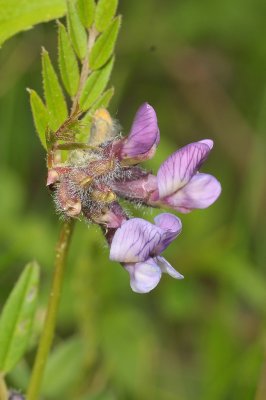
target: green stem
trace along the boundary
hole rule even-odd
[[[57,244],[56,249],[54,272],[47,312],[44,324],[43,330],[35,360],[27,394],[27,400],[38,400],[45,367],[52,343],[54,335],[56,322],[61,294],[63,280],[67,254],[74,225],[74,221],[70,220],[63,223]]]
[[[5,382],[3,375],[0,374],[0,400],[8,400],[8,392]]]

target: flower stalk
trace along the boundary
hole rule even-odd
[[[56,248],[54,272],[47,311],[42,334],[39,345],[27,394],[27,400],[38,400],[45,367],[53,340],[56,322],[60,301],[67,255],[73,230],[74,226],[74,220],[70,220],[63,223]]]

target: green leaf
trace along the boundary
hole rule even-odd
[[[100,36],[93,47],[89,58],[89,62],[90,68],[94,70],[98,69],[104,65],[112,55],[117,37],[121,23],[121,18],[120,16],[113,20],[113,21],[106,31]]]
[[[113,57],[104,67],[99,70],[95,71],[88,77],[81,94],[80,101],[80,106],[83,111],[87,110],[98,98],[104,90],[109,80],[113,65],[114,61]]]
[[[90,28],[93,22],[94,18],[95,5],[95,1],[93,0],[78,0],[77,3],[77,8],[80,19],[82,23],[86,28]]]
[[[34,25],[43,22],[49,21],[60,17],[65,14],[66,8],[65,0],[40,0],[36,1],[30,0],[25,0],[21,1],[15,0],[0,0],[0,45],[4,43],[9,38],[21,31],[30,29]]]
[[[91,108],[91,112],[93,112],[100,108],[107,108],[114,93],[114,88],[112,87],[105,91],[93,104]]]
[[[46,137],[46,133],[48,126],[48,113],[46,108],[42,100],[39,95],[35,91],[31,89],[27,89],[29,93],[30,97],[30,103],[33,116],[33,118],[36,130],[42,145],[47,151]]]
[[[32,262],[27,265],[11,293],[3,309],[0,321],[0,370],[2,373],[6,373],[10,371],[24,354],[31,332],[32,324],[36,308],[39,279],[39,267],[36,262]]]
[[[86,54],[87,48],[87,35],[84,27],[83,26],[74,3],[72,0],[67,0],[67,4],[68,10],[67,17],[68,29],[72,43],[73,46],[76,52],[76,53],[81,60],[83,60]]]
[[[115,15],[118,3],[118,0],[99,0],[97,4],[96,10],[95,13],[95,26],[98,32],[102,32],[107,28],[114,16]]]
[[[67,91],[72,98],[75,95],[78,89],[79,81],[79,69],[77,60],[70,41],[69,37],[65,28],[63,24],[58,23],[58,42],[59,62],[59,66],[62,80]]]
[[[52,65],[48,52],[43,48],[42,55],[42,69],[44,92],[48,111],[49,121],[49,125],[52,130],[56,131],[63,122],[64,122],[68,115],[67,108],[64,96],[56,73]]]

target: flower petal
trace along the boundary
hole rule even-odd
[[[147,261],[133,264],[124,264],[125,269],[129,272],[130,276],[130,285],[133,291],[139,293],[145,293],[149,292],[156,287],[160,280],[162,272],[160,268],[152,258],[149,258]]]
[[[200,141],[199,142],[199,143],[203,143],[207,145],[208,145],[209,148],[212,149],[214,144],[212,140],[210,139],[205,139]]]
[[[160,139],[159,132],[155,110],[148,103],[144,103],[137,112],[135,117],[129,134],[122,145],[121,154],[121,159],[132,159],[137,161],[147,159],[152,157]]]
[[[155,225],[166,231],[168,231],[172,233],[172,234],[176,236],[181,232],[182,226],[181,220],[176,216],[172,214],[168,213],[161,213],[154,218]]]
[[[155,254],[159,254],[177,237],[180,233],[182,229],[182,224],[180,219],[174,215],[169,213],[164,213],[160,214],[154,218],[155,225],[159,227],[163,230],[164,230],[164,234],[161,241],[158,245],[155,250]]]
[[[184,276],[174,269],[171,265],[164,257],[159,256],[155,258],[155,260],[158,264],[161,270],[161,272],[169,274],[172,277],[176,279],[183,279],[184,277]]]
[[[215,202],[219,196],[221,192],[221,186],[219,182],[216,178],[209,174],[197,173],[190,181],[188,184],[178,191],[164,200],[165,204],[181,212],[185,213],[197,208],[201,209],[206,208]]]
[[[123,223],[120,228],[117,229],[112,240],[110,251],[110,259],[116,261],[130,263],[138,262],[147,260],[152,255],[154,255],[154,249],[162,242],[164,231],[158,227],[140,218],[133,218]]]
[[[108,208],[103,209],[102,208],[98,214],[94,209],[91,213],[89,208],[83,210],[83,214],[88,220],[98,224],[105,228],[104,231],[106,237],[109,243],[112,241],[108,240],[112,229],[116,229],[120,227],[127,219],[126,215],[124,211],[117,201],[110,204]]]
[[[120,197],[128,199],[144,201],[149,197],[150,193],[154,192],[157,188],[157,177],[151,174],[147,174],[139,179],[135,179],[131,180],[131,178],[127,179],[123,181],[115,181],[110,183],[110,188]]]
[[[211,141],[207,140],[203,140],[205,141],[192,143],[180,149],[171,155],[160,167],[157,175],[158,181],[159,195],[161,199],[165,197],[173,194],[182,187],[186,185],[197,171],[208,155],[211,149]]]

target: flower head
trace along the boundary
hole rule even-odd
[[[111,244],[110,257],[112,260],[121,262],[130,275],[130,282],[132,290],[139,293],[145,293],[150,291],[159,283],[162,273],[165,272],[178,280],[184,277],[180,274],[160,255],[171,242],[178,236],[181,231],[182,225],[180,219],[171,214],[164,213],[157,216],[154,220],[155,224],[151,223],[139,218],[133,218],[123,223],[116,231]]]
[[[166,207],[185,213],[197,208],[206,208],[217,199],[221,191],[220,183],[213,176],[198,172],[213,146],[213,142],[208,139],[189,144],[173,153],[161,166],[156,176],[136,164],[153,157],[159,143],[160,137],[156,114],[153,108],[145,102],[138,110],[129,133],[126,137],[117,136],[116,126],[106,109],[100,109],[94,114],[89,141],[77,150],[70,151],[68,161],[60,165],[54,165],[48,172],[47,184],[53,191],[57,209],[67,217],[76,218],[83,215],[85,219],[101,226],[110,247],[110,259],[121,263],[129,273],[131,287],[135,292],[146,293],[155,288],[164,272],[177,279],[184,278],[160,255],[164,250],[181,232],[181,221],[174,215],[167,213],[160,214],[155,219],[153,224],[140,218],[130,218],[118,202],[120,198],[154,207]]]

